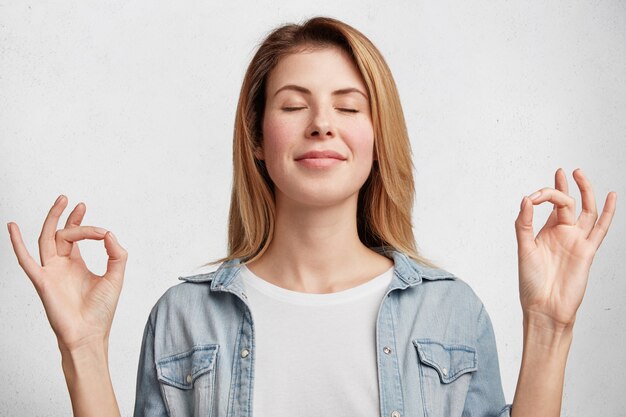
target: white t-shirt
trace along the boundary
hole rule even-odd
[[[382,274],[360,285],[339,292],[324,294],[312,294],[288,290],[270,283],[255,275],[244,265],[241,270],[254,324],[256,353],[254,369],[253,417],[317,417],[321,416],[346,417],[376,417],[380,416],[375,333],[378,310],[393,275],[393,266]]]

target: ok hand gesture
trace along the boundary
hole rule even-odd
[[[67,204],[67,198],[61,195],[51,208],[46,218],[38,241],[41,266],[31,257],[25,246],[18,226],[14,223],[8,224],[12,244],[20,265],[32,282],[42,301],[49,321],[57,337],[61,351],[72,351],[86,344],[104,342],[107,347],[110,329],[122,286],[126,262],[128,255],[110,231],[97,227],[81,225],[86,209],[83,203],[78,204],[70,214],[63,229],[57,230],[58,221]],[[108,257],[106,274],[99,276],[89,270],[81,256],[77,242],[84,239],[103,240]]]
[[[581,303],[586,288],[590,268],[595,254],[606,235],[615,211],[617,195],[614,191],[608,194],[599,220],[594,196],[590,182],[579,168],[574,171],[573,176],[580,190],[582,201],[582,212],[576,219],[575,202],[573,197],[568,195],[567,179],[563,170],[559,168],[555,174],[555,189],[547,187],[543,188],[529,198],[523,197],[520,212],[515,222],[518,247],[518,258],[520,299],[524,313],[541,319],[545,326],[555,329],[571,328],[574,324],[576,312]],[[554,209],[538,234],[534,238],[532,221],[534,204],[540,204],[547,201],[554,205]]]

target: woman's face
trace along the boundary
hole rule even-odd
[[[374,137],[367,90],[359,72],[345,52],[335,46],[292,54],[282,58],[268,76],[266,87],[266,103],[262,127],[263,131],[262,147],[255,152],[257,158],[264,159],[267,170],[275,185],[277,204],[287,199],[294,203],[316,206],[326,206],[340,204],[348,199],[357,199],[359,190],[366,180],[372,167]]]

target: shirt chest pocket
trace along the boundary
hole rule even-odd
[[[451,344],[428,339],[416,339],[412,341],[415,346],[421,384],[421,392],[426,416],[431,417],[445,416],[449,417],[462,415],[469,384],[473,374],[477,369],[476,351],[474,347],[463,344]]]
[[[200,416],[207,417],[211,415],[215,385],[215,370],[219,345],[215,344],[195,345],[190,350],[161,358],[156,362],[157,374],[163,397],[171,417],[186,416]]]

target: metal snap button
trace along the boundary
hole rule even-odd
[[[383,349],[383,350],[385,354],[389,354],[391,353],[391,349],[387,346],[386,345]]]
[[[186,378],[187,383],[191,383],[192,381],[192,377],[191,375],[187,375]]]
[[[391,413],[391,417],[400,417],[400,412],[396,410],[395,410]]]
[[[442,370],[443,375],[446,376],[448,375],[448,371],[447,368],[444,367]]]
[[[247,349],[243,349],[241,352],[241,357],[244,358],[248,356],[249,354],[249,350]]]

